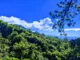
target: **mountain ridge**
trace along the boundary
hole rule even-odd
[[[8,22],[2,22],[4,21],[0,20],[0,59],[5,60],[79,60],[80,52],[79,53],[80,49],[80,38],[73,40],[68,41],[67,39],[62,40],[56,37],[49,36],[43,35],[45,34],[40,34],[37,32],[32,32],[32,31],[28,29],[26,30],[22,28],[19,26],[11,24],[6,23]]]

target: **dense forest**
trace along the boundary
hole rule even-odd
[[[38,32],[33,32],[27,29],[24,29],[17,25],[9,24],[0,20],[0,60],[80,60],[80,38],[76,38],[78,39],[68,41],[66,38],[63,40],[58,39],[60,38],[47,36],[46,35],[37,33]]]

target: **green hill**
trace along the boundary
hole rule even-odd
[[[3,60],[80,60],[80,38],[79,38],[75,40],[68,41],[67,39],[61,40],[55,37],[45,36],[44,34],[40,34],[36,32],[34,34],[32,31],[28,30],[26,30],[20,27],[20,26],[9,24],[0,20],[0,59]]]

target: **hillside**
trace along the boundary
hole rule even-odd
[[[44,34],[40,34],[36,32],[33,33],[32,31],[28,30],[26,30],[20,27],[20,26],[9,24],[0,20],[0,59],[3,60],[80,60],[80,38],[78,38],[74,40],[68,41],[67,39],[61,40],[55,37],[45,36]]]

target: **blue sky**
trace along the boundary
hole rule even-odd
[[[0,3],[0,8],[1,10],[0,15],[11,16],[15,16],[19,18],[21,18],[30,22],[32,22],[34,20],[40,20],[41,19],[49,16],[49,12],[50,10],[54,10],[54,7],[57,5],[55,4],[56,0],[1,0]],[[57,1],[58,1],[59,0],[57,0]]]
[[[53,31],[51,27],[54,22],[49,15],[49,11],[55,11],[53,10],[58,9],[58,6],[57,8],[56,3],[60,1],[61,0],[0,0],[0,19],[1,19],[9,23],[14,24],[18,24],[23,26],[27,28],[29,28],[34,31],[39,31],[37,32],[43,33],[49,35],[53,35],[51,36],[56,35],[56,36],[60,34],[56,31],[54,29]],[[69,37],[70,36],[77,36],[75,37],[80,36],[80,23],[78,22],[80,22],[79,18],[80,20],[79,15],[76,19],[75,17],[75,21],[78,23],[74,26],[76,27],[68,28],[69,27],[65,28],[65,29]],[[49,29],[47,29],[48,26]]]

